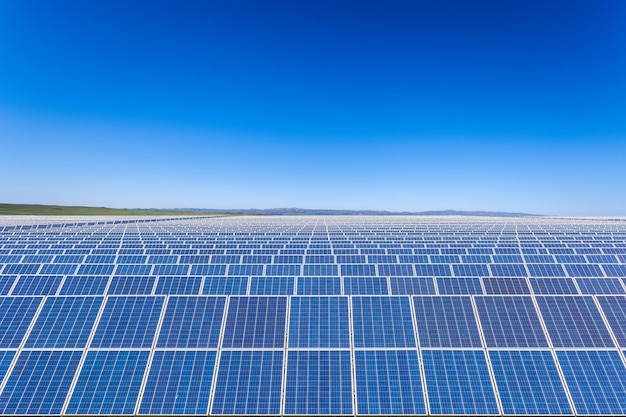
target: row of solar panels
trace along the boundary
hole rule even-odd
[[[0,348],[152,348],[206,348],[403,348],[420,347],[436,348],[464,347],[517,348],[626,348],[626,296],[323,296],[228,296],[59,296],[48,297],[0,297]]]
[[[487,414],[538,415],[567,415],[575,412],[582,415],[623,415],[626,411],[626,370],[620,352],[613,350],[574,351],[570,350],[488,350],[375,350],[297,350],[256,350],[158,350],[103,350],[44,350],[0,351],[0,378],[15,362],[0,394],[0,414],[5,415],[107,415],[118,414],[175,415],[293,414],[297,415],[344,414],[376,415],[393,414],[423,415],[427,413],[465,415]]]
[[[0,264],[0,270],[3,275],[49,275],[53,274],[72,275],[173,275],[190,276],[211,275],[234,276],[333,276],[354,277],[365,276],[376,277],[426,277],[431,276],[454,277],[479,277],[483,276],[508,277],[626,277],[626,264],[445,264],[281,264],[117,264]]]
[[[226,277],[218,276],[112,276],[12,275],[0,275],[0,295],[24,296],[73,295],[296,295],[479,295],[522,295],[526,294],[547,295],[612,295],[626,294],[626,278],[569,278],[473,277],[429,277],[415,278],[393,277],[315,277],[247,276]]]

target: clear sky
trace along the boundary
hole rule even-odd
[[[408,210],[489,210],[571,215],[626,215],[626,2],[622,1],[300,1],[56,1],[0,0],[0,202],[139,207],[271,208],[278,207]]]

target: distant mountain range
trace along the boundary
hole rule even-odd
[[[176,210],[183,211],[188,211],[202,213],[229,213],[259,215],[382,215],[386,216],[401,215],[446,216],[477,216],[500,217],[516,217],[539,216],[535,214],[502,212],[478,211],[465,211],[449,210],[433,211],[411,212],[405,211],[401,212],[370,210],[344,210],[322,209],[284,208],[258,209],[208,209],[184,208]]]

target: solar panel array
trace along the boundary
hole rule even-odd
[[[622,415],[626,414],[626,222],[622,219],[402,217],[248,217],[105,219],[0,218],[0,415]]]

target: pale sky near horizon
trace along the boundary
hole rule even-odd
[[[183,2],[52,2],[24,0],[0,2],[0,202],[155,208],[262,208],[287,207],[413,211],[453,209],[520,212],[561,215],[626,215],[626,24],[626,3],[618,1],[287,2],[283,1]]]

